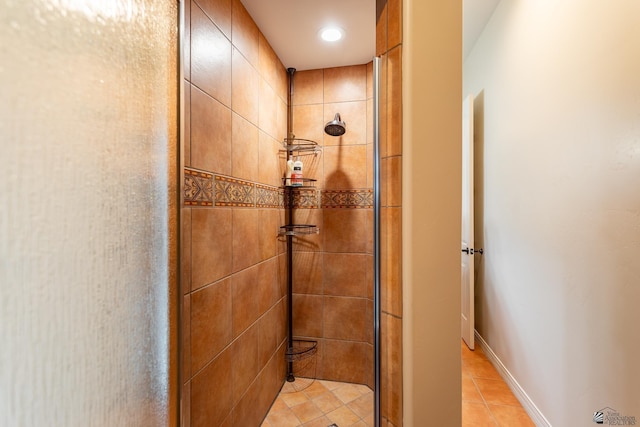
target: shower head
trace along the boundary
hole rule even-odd
[[[326,124],[324,129],[327,134],[333,136],[339,136],[343,135],[346,131],[346,123],[342,121],[339,113],[336,113],[334,119]]]

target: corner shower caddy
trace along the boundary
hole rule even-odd
[[[316,189],[316,179],[302,178],[302,185],[291,185],[290,179],[283,177],[282,186],[284,193],[284,199],[286,224],[280,227],[279,236],[286,236],[287,268],[287,302],[288,336],[286,355],[287,369],[287,382],[295,382],[294,369],[294,362],[300,362],[316,354],[317,350],[317,341],[311,340],[293,339],[293,332],[293,241],[294,236],[310,235],[319,233],[318,226],[311,224],[295,224],[293,218],[293,213],[295,206],[295,195],[300,190]],[[287,136],[283,141],[287,161],[301,155],[318,153],[320,149],[317,142],[311,140],[296,138],[292,131],[292,105],[294,68],[288,68],[289,88]]]
[[[288,340],[286,353],[287,369],[287,382],[295,381],[293,369],[293,363],[302,361],[317,353],[317,341],[296,339],[293,338],[293,317],[292,313],[293,287],[293,237],[320,233],[318,227],[313,224],[295,224],[293,218],[293,212],[295,208],[295,195],[300,190],[316,189],[316,179],[302,178],[302,185],[290,185],[289,178],[283,178],[284,202],[286,213],[286,224],[280,227],[279,236],[286,236],[287,268],[287,306],[288,328]],[[284,148],[287,154],[287,160],[302,154],[316,154],[319,150],[318,144],[310,140],[298,139],[292,136],[283,140]]]

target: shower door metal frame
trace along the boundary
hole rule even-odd
[[[380,215],[381,211],[380,192],[380,120],[379,108],[380,110],[380,76],[381,58],[373,57],[373,179],[373,197],[374,201],[373,212],[374,221],[373,222],[374,228],[373,232],[374,266],[373,276],[374,278],[374,314],[374,399],[374,427],[381,427],[381,321],[381,306],[380,302],[381,290],[380,259],[381,255],[380,236]]]

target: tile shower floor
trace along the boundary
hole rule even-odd
[[[285,383],[279,395],[274,402],[264,422],[261,427],[327,427],[334,424],[340,427],[373,427],[373,392],[367,386],[356,384],[319,380],[315,380],[307,387],[297,392],[291,383]],[[305,382],[305,378],[297,381]]]
[[[373,392],[366,386],[355,384],[317,380],[301,391],[296,391],[291,383],[285,383],[261,427],[327,427],[334,424],[339,427],[373,427]],[[475,351],[469,350],[465,344],[461,341],[462,369],[462,427],[492,426],[517,427],[535,427],[525,410],[484,354],[478,345]]]

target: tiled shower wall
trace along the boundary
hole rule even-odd
[[[285,289],[280,270],[284,260],[282,243],[277,240],[278,227],[283,223],[282,195],[278,188],[282,171],[279,142],[286,132],[287,102],[287,77],[285,69],[239,0],[194,0],[186,3],[184,84],[185,102],[183,240],[183,366],[183,426],[259,426],[284,381],[284,351],[286,326]]]
[[[402,0],[377,0],[376,54],[382,58],[380,109],[381,193],[381,323],[381,413],[384,426],[402,427],[402,250],[402,62]]]
[[[320,226],[320,234],[309,237],[296,237],[294,243],[293,286],[293,336],[318,341],[318,349],[315,362],[315,372],[303,371],[303,375],[313,375],[317,378],[373,385],[373,276],[372,240],[373,234],[372,114],[373,108],[372,68],[371,64],[297,72],[294,77],[293,114],[293,132],[297,137],[317,141],[322,148],[319,153],[302,155],[305,177],[316,178],[319,191],[311,191],[296,208],[294,218],[297,223],[314,224]],[[342,137],[329,136],[323,132],[324,124],[333,119],[337,112],[346,123],[347,131]]]
[[[279,188],[285,160],[280,143],[287,130],[287,75],[285,69],[239,0],[195,0],[186,3],[185,50],[185,103],[183,241],[183,426],[259,425],[284,380],[286,317],[284,242],[276,238],[279,226],[284,224],[283,195]],[[315,377],[373,385],[372,288],[372,64],[299,72],[295,76],[293,132],[299,137],[319,141],[322,151],[302,156],[305,176],[317,178],[317,190],[310,192],[295,212],[295,222],[317,224],[322,232],[308,238],[294,238],[294,334],[319,341]],[[342,138],[325,135],[322,128],[338,111],[347,123],[347,132]]]

